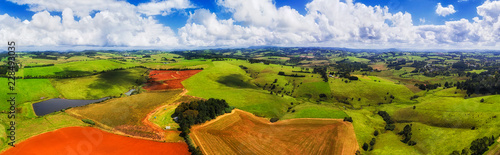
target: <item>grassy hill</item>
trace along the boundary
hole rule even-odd
[[[133,68],[135,69],[120,70],[112,71],[96,75],[89,76],[76,78],[58,79],[52,79],[50,80],[56,89],[60,92],[62,96],[68,99],[96,99],[108,96],[117,96],[128,91],[133,87],[140,85],[140,83],[135,82],[144,82],[146,78],[147,74],[143,74],[148,70],[141,68]]]
[[[275,95],[272,95],[267,91],[258,88],[250,82],[253,79],[246,75],[245,71],[239,67],[228,62],[214,61],[210,67],[182,82],[185,87],[189,90],[188,94],[194,96],[205,98],[216,98],[225,99],[230,105],[246,111],[248,111],[261,116],[272,117],[282,117],[286,112],[286,105],[295,101],[295,99],[287,96],[283,97]],[[226,81],[229,77],[230,80]]]

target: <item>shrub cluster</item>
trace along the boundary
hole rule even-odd
[[[469,148],[464,148],[461,153],[463,155],[463,154],[468,155],[466,154],[477,155],[481,155],[485,153],[489,149],[488,147],[495,143],[495,137],[492,135],[491,137],[487,137],[479,138],[473,141],[470,146]],[[458,151],[454,151],[450,154],[453,155],[460,155],[460,152]]]
[[[391,118],[387,112],[383,111],[379,111],[378,114],[379,115],[380,115],[386,123],[385,129],[388,130],[393,131],[395,127],[394,122]]]
[[[83,122],[88,124],[95,125],[95,122],[89,119],[82,119]]]
[[[216,117],[225,113],[229,113],[233,108],[229,106],[225,100],[221,99],[215,99],[211,98],[205,101],[202,100],[182,103],[176,108],[174,113],[171,117],[175,119],[175,121],[179,124],[180,128],[179,129],[181,132],[180,136],[184,138],[189,147],[189,151],[194,155],[201,154],[200,148],[195,147],[191,140],[189,136],[190,131],[190,127],[195,124],[203,123],[212,119],[215,119]]]

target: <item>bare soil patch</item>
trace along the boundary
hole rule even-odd
[[[128,155],[143,154],[154,155],[158,154],[181,155],[189,155],[187,144],[183,143],[166,143],[146,140],[127,137],[113,134],[91,127],[67,127],[33,137],[26,140],[9,149],[2,153],[7,155],[14,154],[78,154],[109,155]]]
[[[180,71],[156,70],[152,70],[149,75],[150,79],[148,81],[147,85],[143,87],[144,89],[149,90],[158,90],[177,89],[184,88],[184,86],[180,83],[184,80],[196,74],[203,70],[188,70]]]

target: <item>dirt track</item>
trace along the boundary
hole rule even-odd
[[[155,124],[148,120],[156,113],[156,112],[168,106],[181,104],[180,103],[182,102],[179,102],[170,104],[160,106],[156,108],[150,112],[143,118],[142,123],[146,126],[151,129],[157,134],[162,137],[161,140],[162,141],[166,140],[164,139],[166,134],[176,134],[176,135],[180,134],[180,131],[173,131],[165,130],[161,127]],[[187,96],[198,99],[203,100],[205,99],[201,98],[191,96],[185,94],[189,91],[187,89],[183,89],[183,92],[178,95],[179,98],[183,96]]]

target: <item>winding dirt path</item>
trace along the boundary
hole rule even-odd
[[[166,140],[165,138],[165,134],[169,132],[174,132],[172,131],[164,130],[163,128],[154,123],[148,120],[155,114],[155,113],[168,106],[177,105],[183,102],[176,102],[174,103],[168,104],[160,106],[156,108],[150,112],[142,119],[142,123],[146,126],[151,129],[157,134],[160,136],[162,141]],[[185,95],[189,92],[188,91],[187,89],[183,89],[183,92],[180,93],[174,101],[179,99],[184,96],[186,96],[191,97],[196,99],[205,100],[205,99],[188,95]]]

